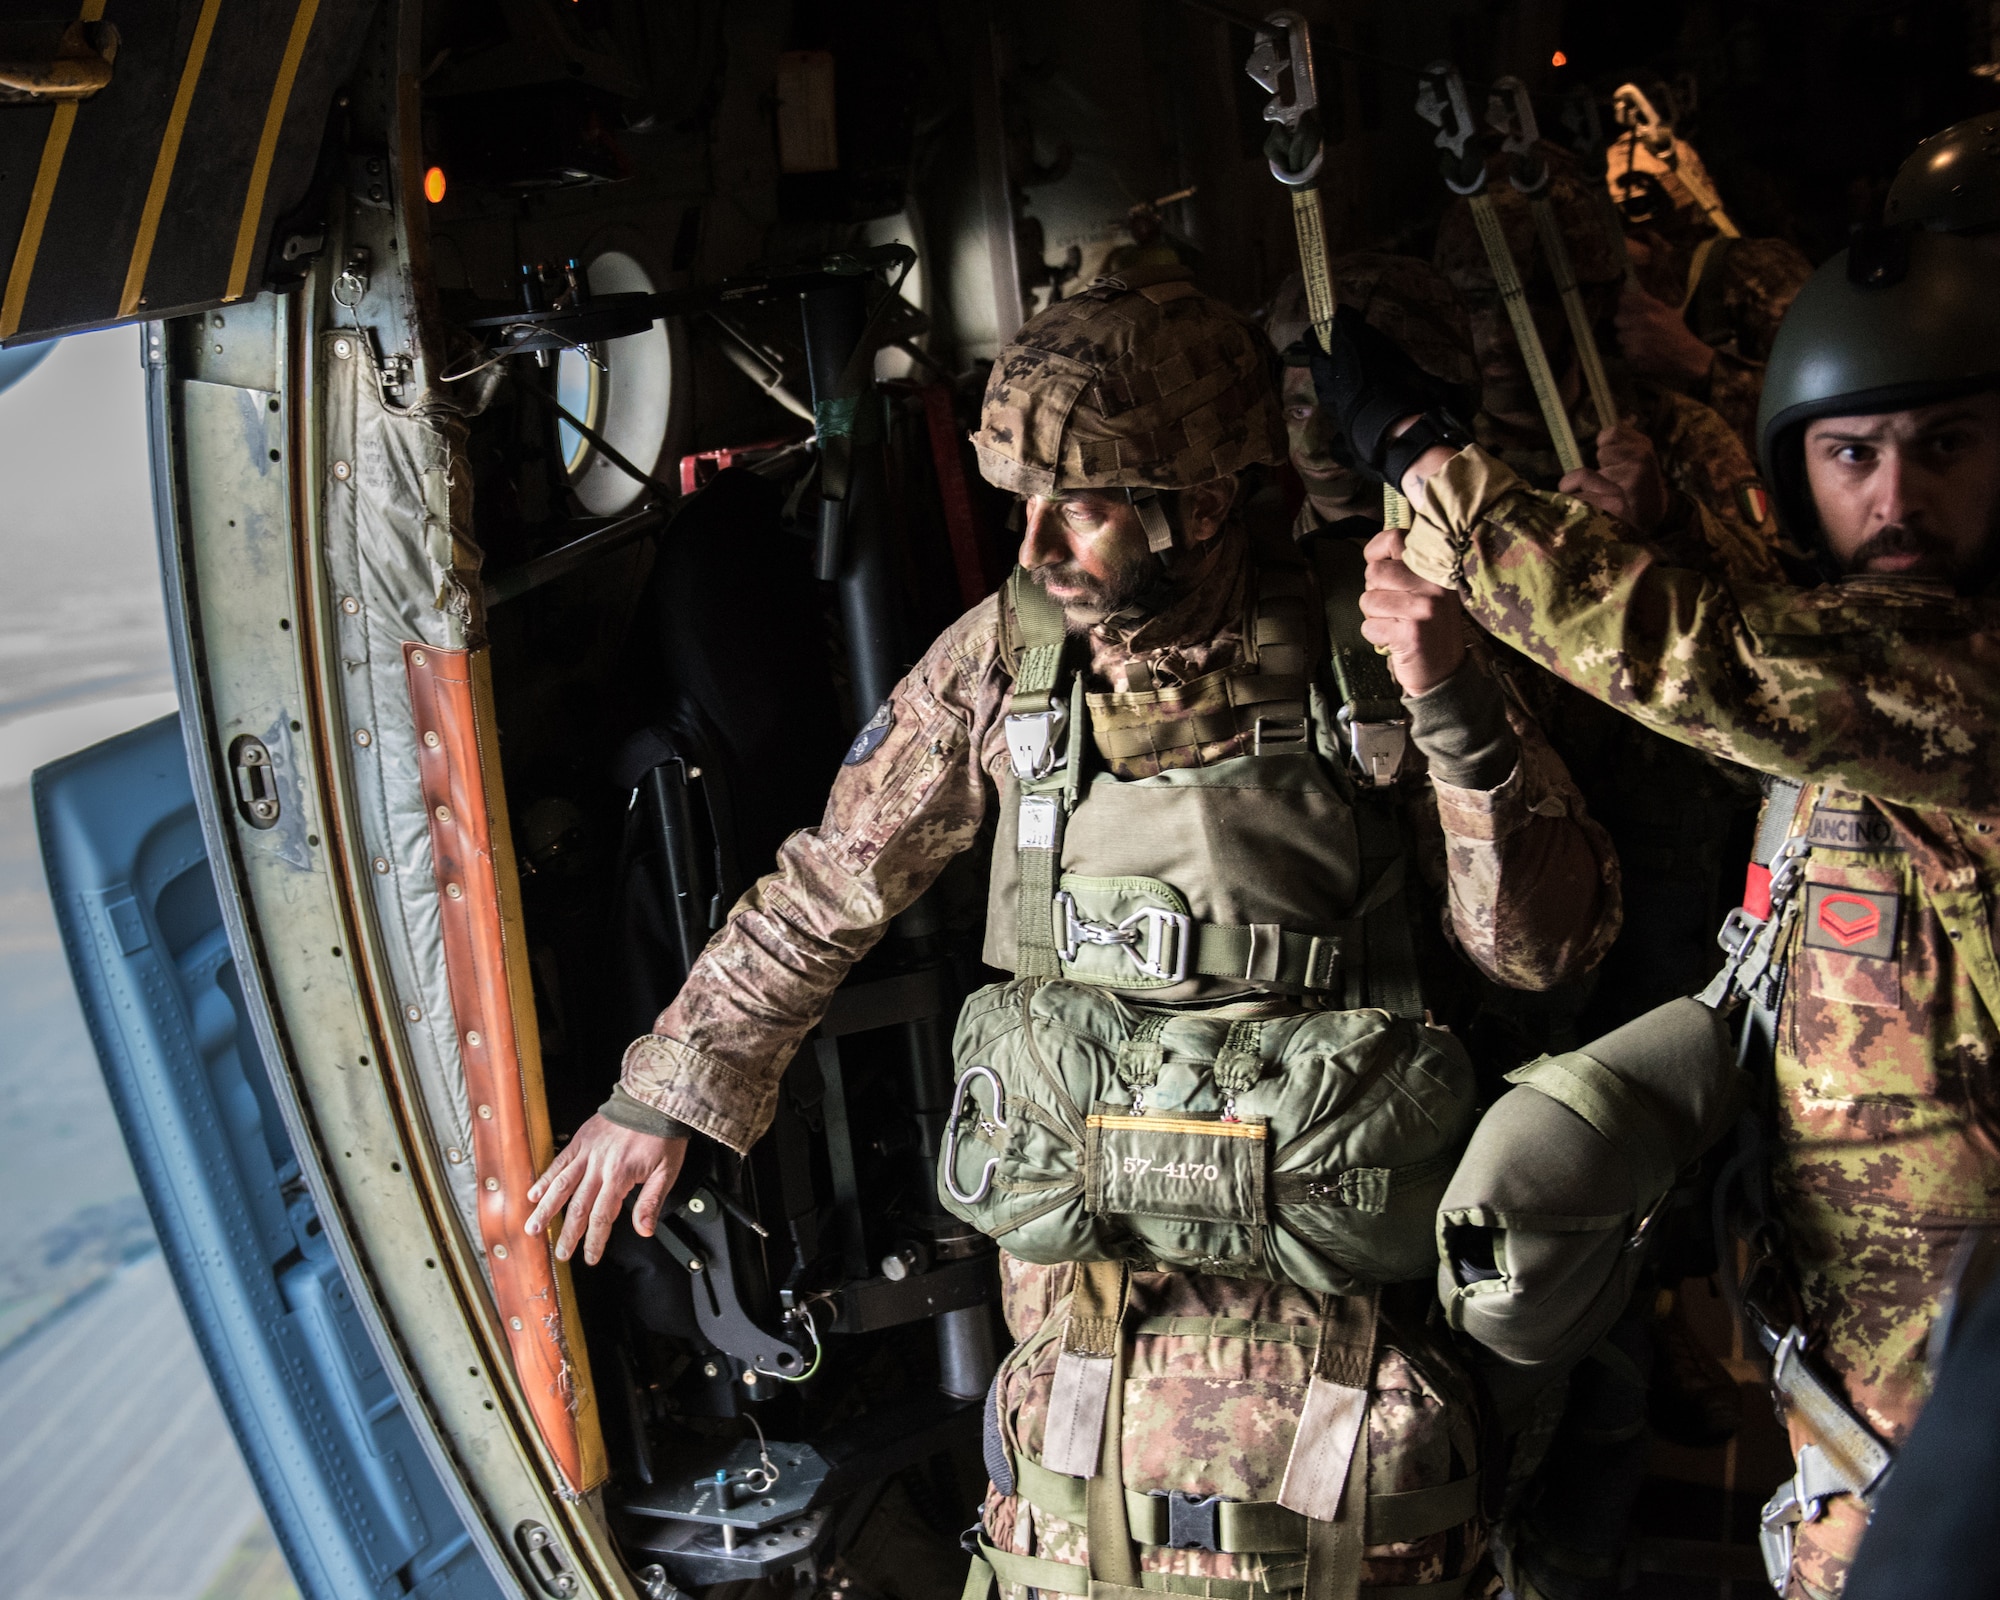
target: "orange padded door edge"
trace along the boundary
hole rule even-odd
[[[526,1195],[537,1173],[536,1131],[543,1119],[527,1098],[542,1091],[536,1041],[522,1038],[517,1016],[507,957],[509,938],[500,872],[512,862],[488,814],[489,783],[479,738],[474,667],[469,652],[407,643],[403,647],[418,746],[420,775],[434,857],[448,979],[472,1118],[472,1134],[481,1239],[517,1375],[537,1424],[572,1494],[591,1489],[603,1474],[602,1454],[593,1413],[582,1349],[571,1359],[564,1312],[572,1303],[553,1260],[547,1236],[528,1238],[521,1229],[533,1208]]]

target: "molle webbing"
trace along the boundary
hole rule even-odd
[[[1200,749],[1248,735],[1257,749],[1304,748],[1309,678],[1317,641],[1310,576],[1289,550],[1277,555],[1259,548],[1254,563],[1254,599],[1244,623],[1246,661],[1242,665],[1204,675],[1186,684],[1086,696],[1097,751],[1118,772],[1135,758],[1154,757],[1161,766],[1200,765]]]

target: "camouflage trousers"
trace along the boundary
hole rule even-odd
[[[1876,1433],[1896,1448],[1906,1439],[1929,1393],[1925,1349],[1956,1246],[1970,1227],[1993,1225],[1984,1219],[1907,1214],[1824,1191],[1788,1195],[1782,1209],[1794,1255],[1812,1359],[1838,1380],[1849,1402]],[[1817,1520],[1796,1526],[1790,1593],[1799,1600],[1828,1600],[1842,1593],[1847,1571],[1867,1525],[1866,1513],[1850,1496],[1836,1496]],[[1795,1417],[1787,1421],[1794,1451],[1813,1437]]]
[[[1314,1364],[1321,1297],[1293,1287],[1189,1274],[1139,1273],[1133,1277],[1125,1324],[1122,1460],[1127,1497],[1168,1493],[1252,1503],[1276,1499]],[[1421,1325],[1407,1332],[1385,1313],[1379,1328],[1367,1424],[1370,1519],[1380,1498],[1473,1483],[1479,1458],[1476,1410],[1463,1371]],[[995,1381],[998,1440],[1011,1474],[1026,1460],[1031,1476],[1041,1458],[1072,1268],[1030,1265],[1003,1255],[1007,1320],[1018,1341]],[[1487,1532],[1474,1492],[1463,1496],[1471,1516],[1416,1538],[1367,1545],[1360,1582],[1367,1587],[1441,1584],[1439,1595],[1461,1592],[1458,1583],[1483,1568]],[[993,1551],[1037,1558],[1072,1569],[1066,1593],[1088,1592],[1089,1545],[1085,1522],[1033,1502],[1023,1481],[1013,1494],[991,1485],[982,1514],[983,1536]],[[1238,1584],[1259,1597],[1299,1586],[1304,1552],[1234,1553],[1139,1543],[1140,1572],[1223,1582],[1193,1585],[1226,1596]],[[1026,1600],[1026,1587],[1000,1572],[1004,1600]]]

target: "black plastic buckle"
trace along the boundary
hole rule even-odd
[[[1168,1546],[1175,1549],[1220,1552],[1219,1511],[1223,1498],[1218,1494],[1198,1498],[1181,1491],[1169,1491],[1168,1496]]]

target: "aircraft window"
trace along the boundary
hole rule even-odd
[[[592,345],[588,356],[581,350],[562,351],[557,358],[557,397],[563,408],[601,434],[613,449],[642,470],[658,475],[685,413],[686,362],[677,355],[677,329],[661,318],[642,332]],[[565,472],[582,511],[595,516],[615,515],[633,506],[647,491],[571,425],[558,422],[558,441]],[[592,294],[651,293],[657,288],[645,265],[626,251],[608,250],[590,259],[585,273]]]

